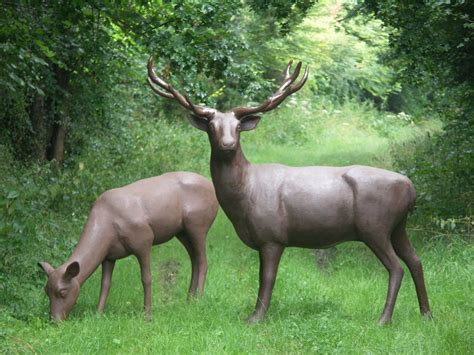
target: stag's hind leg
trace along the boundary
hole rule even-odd
[[[389,273],[389,282],[386,301],[382,314],[379,320],[379,324],[383,325],[388,323],[391,321],[396,300],[403,276],[404,272],[402,267],[390,241],[390,237],[383,235],[382,236],[370,238],[364,241],[375,254],[385,267]]]
[[[405,221],[403,221],[395,230],[392,235],[392,244],[397,254],[405,263],[409,269],[415,285],[418,300],[421,314],[427,318],[431,318],[431,313],[429,305],[427,293],[424,280],[422,265],[420,259],[417,255],[408,238],[405,225]]]

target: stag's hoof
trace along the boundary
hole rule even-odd
[[[390,324],[391,324],[392,320],[391,318],[382,316],[379,320],[378,323],[379,326],[386,326]]]
[[[433,316],[431,312],[432,311],[427,311],[422,314],[423,319],[429,321],[433,320]]]
[[[145,312],[144,316],[144,320],[147,322],[151,322],[152,321],[152,317],[151,312]]]

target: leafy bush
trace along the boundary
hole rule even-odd
[[[393,154],[397,168],[411,178],[417,187],[417,202],[416,215],[421,222],[438,226],[442,228],[448,227],[452,229],[458,228],[469,235],[473,225],[474,177],[472,173],[474,166],[474,127],[471,123],[464,121],[454,121],[449,124],[442,133],[438,133],[433,136],[428,133],[425,139],[413,141],[403,147],[397,146],[393,149],[402,150],[403,154]]]

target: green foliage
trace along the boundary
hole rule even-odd
[[[442,88],[455,83],[472,82],[474,78],[474,69],[472,59],[474,48],[473,42],[474,30],[472,23],[474,4],[469,1],[439,1],[407,2],[383,1],[364,0],[359,2],[355,10],[362,10],[373,14],[391,29],[390,38],[391,47],[393,51],[390,56],[399,64],[397,66],[407,81],[421,83],[431,76],[434,84]]]
[[[78,136],[75,131],[85,132],[91,124],[97,128],[97,121],[106,122],[108,113],[121,101],[127,99],[116,90],[117,84],[141,85],[144,81],[143,59],[149,54],[154,54],[157,67],[163,76],[198,102],[214,105],[227,96],[262,97],[269,85],[261,75],[263,65],[261,61],[246,62],[243,55],[251,45],[241,24],[244,14],[249,22],[257,22],[259,17],[239,1],[229,1],[224,5],[218,1],[175,1],[146,3],[137,1],[119,5],[109,1],[90,2],[84,1],[45,3],[8,2],[0,15],[0,88],[5,94],[0,111],[0,126],[3,132],[2,137],[9,142],[15,156],[25,159],[49,159],[63,160],[64,150],[72,154],[84,142],[69,139]],[[292,10],[288,12],[280,10],[283,4],[273,4],[271,9],[278,9],[276,16],[284,22],[291,17],[291,22],[296,24],[313,2],[289,1],[284,4]],[[269,10],[266,6],[257,6],[256,10],[262,12]],[[67,134],[65,147],[61,134],[64,130]],[[292,17],[293,12],[300,17]]]
[[[264,17],[269,18],[275,23],[277,27],[282,33],[287,34],[290,32],[293,26],[297,25],[301,18],[304,18],[307,14],[308,10],[316,3],[316,0],[295,0],[291,1],[283,0],[250,0],[249,3],[251,8],[259,12],[261,12]]]
[[[418,191],[417,204],[417,214],[420,219],[430,219],[444,228],[444,220],[452,219],[452,224],[456,220],[465,222],[457,223],[459,228],[464,232],[470,233],[473,210],[474,192],[472,188],[474,184],[474,177],[471,170],[474,165],[474,156],[473,151],[474,143],[473,128],[466,126],[470,123],[455,120],[442,134],[437,134],[432,138],[430,134],[423,140],[414,141],[403,147],[398,146],[394,150],[401,150],[402,154],[395,154],[397,167],[412,179]]]
[[[362,13],[365,16],[371,14],[384,23],[389,32],[390,49],[385,56],[386,61],[396,69],[403,86],[410,88],[401,93],[404,98],[409,98],[411,91],[412,97],[408,110],[417,115],[441,117],[446,123],[444,130],[422,141],[415,142],[409,150],[412,154],[397,154],[398,166],[414,180],[419,192],[418,206],[420,215],[429,220],[472,220],[472,216],[474,153],[472,148],[474,133],[474,70],[473,63],[474,50],[473,3],[465,1],[433,1],[400,3],[392,1],[383,2],[367,0],[359,2],[349,12],[348,19]],[[418,104],[413,104],[413,93],[418,100]]]
[[[373,102],[381,108],[390,93],[400,91],[392,69],[379,61],[379,57],[387,50],[387,35],[383,30],[380,21],[373,20],[365,23],[358,21],[352,21],[344,26],[352,29],[352,33],[358,33],[357,37],[342,30],[341,24],[338,19],[344,12],[340,5],[326,2],[313,8],[303,22],[295,28],[293,32],[284,38],[276,38],[266,43],[268,61],[275,61],[282,69],[290,57],[300,60],[310,67],[310,75],[309,84],[313,93],[311,98],[322,101],[326,100],[335,103],[342,103],[348,99]],[[364,37],[364,42],[359,38]]]

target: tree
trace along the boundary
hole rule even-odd
[[[111,119],[108,113],[122,96],[118,95],[117,86],[123,84],[144,85],[144,62],[147,54],[154,54],[165,77],[171,74],[183,90],[197,97],[197,101],[212,104],[220,103],[220,98],[239,94],[250,98],[264,96],[270,83],[260,77],[265,65],[256,55],[249,62],[244,54],[250,47],[249,38],[241,24],[243,16],[248,16],[247,21],[258,21],[258,14],[248,10],[249,6],[261,14],[266,13],[276,18],[282,29],[282,35],[288,31],[285,26],[300,20],[313,1],[292,0],[283,3],[275,2],[268,6],[254,0],[246,5],[237,0],[222,2],[216,0],[204,1],[135,1],[124,3],[105,0],[89,1],[77,1],[31,2],[27,1],[5,2],[0,17],[0,89],[3,93],[0,115],[1,138],[9,143],[17,157],[54,160],[61,163],[65,158],[66,148],[75,149],[75,142],[70,142],[71,130],[90,131],[90,127]]]

